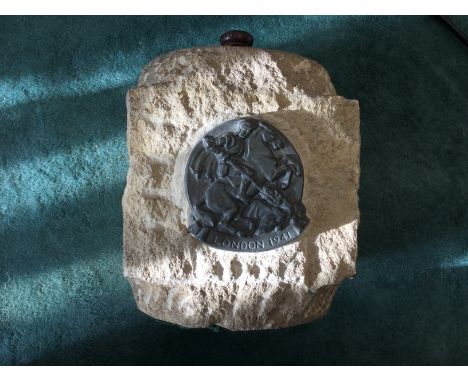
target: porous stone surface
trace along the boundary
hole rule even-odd
[[[355,274],[359,212],[357,194],[359,179],[359,103],[337,96],[326,71],[314,61],[288,53],[236,47],[212,47],[182,50],[157,58],[144,69],[137,87],[130,90],[127,96],[128,124],[128,142],[130,165],[123,201],[124,225],[124,274],[129,280],[139,309],[156,318],[189,327],[221,326],[233,330],[248,330],[285,327],[311,321],[324,315],[328,310],[337,287],[342,280]],[[310,223],[296,241],[274,250],[252,253],[218,250],[198,241],[187,232],[190,209],[184,190],[184,172],[189,153],[202,136],[218,123],[242,116],[253,116],[270,122],[287,137],[301,157],[305,172],[303,200]]]
[[[282,99],[284,95],[290,92],[296,93],[303,92],[310,96],[325,95],[336,95],[334,87],[326,70],[315,61],[287,52],[246,47],[203,47],[175,51],[158,57],[148,64],[143,70],[137,86],[143,86],[159,84],[171,84],[179,90],[187,86],[196,85],[201,92],[207,87],[209,91],[211,85],[222,91],[228,91],[230,95],[235,97],[231,102],[235,101],[238,96],[253,100],[265,91],[276,91],[276,102],[280,104],[279,107],[283,107],[282,102],[287,102],[287,98]]]

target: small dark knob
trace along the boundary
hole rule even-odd
[[[253,36],[249,33],[244,31],[236,30],[232,30],[224,33],[220,38],[220,42],[222,46],[244,46],[249,47],[253,45]]]

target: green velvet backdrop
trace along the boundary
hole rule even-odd
[[[468,50],[434,17],[2,17],[0,27],[0,364],[468,364]],[[127,167],[125,91],[136,83],[141,68],[155,56],[176,49],[217,43],[218,35],[231,28],[249,30],[256,38],[254,46],[286,50],[318,60],[328,70],[339,94],[361,101],[362,134],[359,247],[356,278],[341,285],[328,316],[313,323],[284,330],[234,333],[220,329],[192,330],[158,322],[137,311],[129,286],[122,276],[122,221],[121,202]],[[467,33],[467,17],[452,17]]]

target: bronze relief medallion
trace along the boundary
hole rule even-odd
[[[270,250],[284,245],[298,237],[309,222],[302,200],[304,177],[303,167],[300,157],[288,139],[276,128],[266,121],[252,118],[239,118],[224,122],[214,128],[196,144],[189,156],[185,173],[185,189],[192,212],[188,230],[195,238],[209,245],[220,249],[244,252],[256,252]]]

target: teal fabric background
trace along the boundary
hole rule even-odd
[[[0,272],[0,364],[23,364],[468,364],[468,49],[434,17],[0,17]],[[237,333],[215,328],[203,330],[186,329],[153,320],[137,310],[127,281],[122,277],[122,221],[121,202],[127,168],[125,92],[136,83],[140,69],[156,55],[181,48],[217,44],[218,35],[231,28],[246,29],[255,36],[255,46],[285,50],[318,60],[329,72],[339,94],[360,101],[362,134],[359,247],[356,278],[342,283],[328,316],[310,324],[283,330]],[[467,17],[452,17],[468,33]]]

